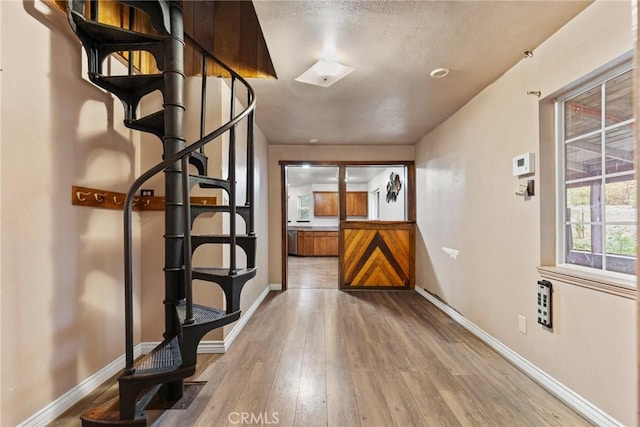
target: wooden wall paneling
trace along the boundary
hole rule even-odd
[[[185,40],[184,60],[184,71],[186,76],[190,76],[197,75],[200,71],[198,69],[198,65],[195,60],[196,59],[195,50],[192,44]],[[183,17],[184,31],[195,38],[195,29],[194,25],[195,13],[194,2],[190,1],[182,1],[183,13]]]
[[[237,71],[242,75],[256,74],[258,67],[258,57],[259,31],[259,25],[252,2],[249,1],[245,2],[236,2],[239,6],[240,11],[239,34],[239,42],[238,63],[239,67]]]
[[[416,180],[415,163],[410,163],[412,164],[407,165],[408,177],[408,184],[405,188],[405,194],[407,198],[407,221],[416,221],[416,194],[415,190],[416,186]]]
[[[257,71],[255,77],[262,78],[277,78],[277,75],[270,57],[270,55],[264,36],[260,27],[258,25],[258,37],[259,41],[257,44]]]
[[[214,20],[213,29],[215,33],[213,42],[214,44],[212,52],[220,59],[233,69],[238,69],[238,62],[240,47],[240,9],[239,2],[227,1],[214,2]]]
[[[346,203],[343,202],[346,200],[346,165],[341,164],[338,169],[339,181],[338,189],[339,195],[338,200],[344,201],[339,205],[339,222],[347,219]]]
[[[227,60],[216,52],[216,38],[219,32],[216,25],[219,18],[215,4],[216,2],[206,1],[204,2],[192,2],[196,5],[194,11],[195,12],[194,19],[195,32],[193,38],[212,54],[215,55],[224,62]],[[210,59],[207,65],[207,72],[209,76],[219,76],[228,77],[227,72]],[[202,63],[202,57],[195,58],[199,68],[196,73],[201,75]]]
[[[415,241],[415,225],[410,222],[343,222],[341,242],[342,247],[341,262],[341,288],[345,289],[364,288],[382,288],[413,289],[415,279],[415,257],[414,253]]]

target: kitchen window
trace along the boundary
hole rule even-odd
[[[307,193],[307,195],[302,195],[298,196],[298,210],[297,208],[298,216],[298,221],[307,221],[311,219],[310,214],[310,197]]]

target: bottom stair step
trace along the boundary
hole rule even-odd
[[[239,309],[228,314],[225,311],[194,304],[193,309],[193,323],[189,324],[184,324],[186,316],[186,305],[181,305],[176,307],[177,314],[183,328],[182,347],[182,354],[184,366],[196,366],[198,346],[201,340],[208,332],[234,322],[239,319],[241,313]]]
[[[166,340],[161,343],[148,354],[139,359],[135,364],[135,372],[131,375],[136,376],[144,376],[160,374],[177,370],[181,367],[182,361],[178,337],[175,337],[170,340]]]
[[[107,401],[81,416],[82,426],[87,427],[112,425],[129,426],[146,426],[148,422],[146,413],[144,411],[145,408],[157,393],[161,385],[157,385],[152,387],[139,397],[135,405],[137,412],[134,419],[121,419],[119,407],[119,398],[117,396]]]

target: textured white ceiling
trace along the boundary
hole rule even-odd
[[[257,0],[254,4],[278,78],[274,80],[251,79],[257,94],[257,123],[271,144],[308,144],[312,137],[320,140],[319,144],[414,144],[522,58],[526,50],[532,50],[587,6],[591,2],[579,1],[264,1]],[[356,68],[350,75],[328,88],[316,87],[293,80],[327,53],[327,46],[337,62]],[[430,78],[429,73],[438,66],[451,69],[449,76],[440,80]]]
[[[312,166],[308,167],[298,166],[287,166],[287,184],[294,185],[323,184],[335,184],[337,190],[338,182],[338,166]],[[389,166],[380,167],[372,166],[353,166],[347,168],[348,182],[352,184],[366,184],[372,179],[386,170]]]

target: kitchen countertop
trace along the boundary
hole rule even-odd
[[[288,226],[288,231],[338,231],[338,226],[314,226],[306,225],[308,226],[299,225],[295,225],[291,226],[292,225]]]

